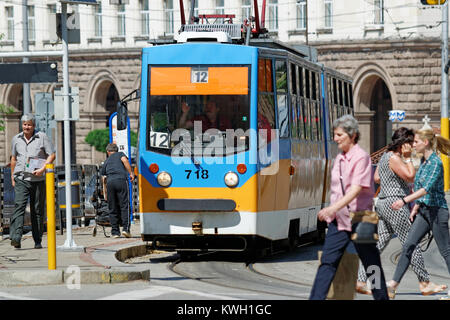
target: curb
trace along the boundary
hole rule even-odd
[[[81,269],[74,265],[64,270],[44,270],[34,269],[12,270],[0,270],[0,286],[5,287],[16,286],[51,285],[68,284],[66,285],[85,284],[97,284],[120,283],[138,280],[145,280],[150,281],[150,270],[149,268],[132,271],[125,271],[120,267],[114,267],[110,269],[97,270],[100,268],[86,269]],[[149,252],[146,245],[139,245],[118,250],[115,254],[116,259],[122,262],[129,258],[147,254]]]

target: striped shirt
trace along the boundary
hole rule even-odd
[[[433,152],[428,159],[422,158],[420,166],[416,174],[414,182],[414,191],[417,191],[422,188],[426,189],[427,194],[415,201],[418,203],[422,203],[428,206],[434,206],[444,208],[448,208],[444,192],[444,178],[443,165],[441,159]]]

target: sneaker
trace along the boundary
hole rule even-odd
[[[122,235],[127,238],[130,238],[131,236],[130,232],[124,230],[123,232],[122,230]]]
[[[120,235],[116,234],[111,236],[113,237],[111,238],[120,238]]]
[[[42,249],[42,247],[41,243],[36,243],[34,247],[36,249]]]
[[[21,243],[14,240],[11,240],[11,244],[13,247],[18,249],[21,248]]]

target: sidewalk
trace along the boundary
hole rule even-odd
[[[48,270],[48,257],[47,232],[43,236],[42,243],[43,249],[34,249],[34,243],[30,231],[22,237],[21,249],[14,248],[10,243],[9,235],[5,235],[0,242],[0,286],[49,285],[56,284],[73,283],[79,279],[79,283],[113,283],[137,280],[150,280],[150,271],[149,267],[128,264],[120,262],[127,258],[146,254],[146,243],[141,240],[139,220],[137,218],[131,226],[131,238],[117,238],[105,237],[102,227],[97,227],[97,235],[93,236],[93,221],[89,227],[72,227],[72,237],[76,246],[85,248],[77,250],[61,250],[60,246],[63,246],[67,238],[66,229],[61,236],[60,230],[56,230],[56,270]],[[106,234],[110,236],[110,227],[106,227]]]

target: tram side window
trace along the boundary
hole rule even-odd
[[[348,83],[346,82],[344,82],[344,94],[345,106],[348,107],[349,107],[350,104],[349,103],[348,85]]]
[[[287,69],[286,62],[277,60],[275,63],[276,71],[276,82],[277,94],[282,93],[287,93]]]
[[[340,106],[345,106],[345,102],[343,100],[343,90],[342,81],[340,80],[338,80],[338,88],[339,98]]]
[[[306,69],[305,70],[305,96],[308,100],[309,99],[311,98],[310,91],[310,71]]]
[[[297,95],[297,67],[295,64],[291,63],[290,66],[291,66],[290,70],[291,88],[292,91],[291,92],[292,95]]]
[[[273,88],[272,67],[272,61],[269,59],[259,59],[258,64],[258,91],[263,92],[273,92]]]
[[[291,137],[296,138],[298,137],[298,126],[297,105],[297,91],[298,93],[297,85],[298,81],[297,80],[297,65],[290,63],[291,69],[291,73],[290,75],[292,92],[291,90],[291,114],[290,112],[291,117],[290,122],[291,120]]]
[[[304,97],[304,69],[301,67],[298,68],[299,80],[299,95],[303,97]]]
[[[258,139],[258,147],[265,145],[265,141],[261,140],[267,140],[267,142],[271,142],[271,129],[275,129],[275,107],[274,98],[273,94],[260,93],[258,99],[258,131],[260,139]]]
[[[317,140],[321,141],[322,139],[322,114],[320,105],[319,82],[319,77],[317,73],[316,72],[312,72],[312,95],[313,105],[315,116],[313,120],[315,123],[313,127],[317,133],[313,136],[318,139]]]
[[[316,141],[318,140],[318,125],[317,121],[318,117],[317,113],[316,102],[311,100],[310,102],[311,112],[311,140]]]
[[[296,138],[298,137],[298,125],[297,106],[297,96],[293,95],[291,97],[291,124],[292,122],[291,129],[291,137]]]
[[[298,97],[297,100],[297,106],[298,126],[298,135],[300,139],[306,139],[305,132],[305,119],[304,115],[305,113],[304,102],[304,98],[302,97]]]
[[[330,137],[332,140],[334,134],[332,126],[335,119],[334,120],[334,115],[333,111],[334,107],[332,99],[331,80],[332,82],[331,77],[327,77],[327,91],[328,103],[329,117],[329,121]]]
[[[272,60],[268,59],[259,59],[258,64],[258,88],[259,92],[258,97],[258,128],[260,139],[258,139],[258,146],[262,146],[271,141],[271,129],[275,129],[275,104],[273,86]]]
[[[289,136],[289,117],[287,101],[287,69],[286,62],[277,60],[275,63],[276,71],[277,100],[278,118],[278,127],[280,131],[280,136],[281,138]]]
[[[317,113],[316,111],[317,116],[317,120],[318,136],[318,140],[321,141],[323,140],[323,115],[321,106],[319,102],[316,103]]]
[[[315,72],[311,72],[311,86],[312,92],[311,96],[312,100],[317,100],[318,95],[317,92],[317,74]]]
[[[353,85],[349,84],[349,97],[350,107],[353,111],[354,104],[353,106],[353,97],[352,86]]]
[[[311,124],[311,107],[310,102],[307,98],[306,100],[305,98],[304,103],[302,106],[304,109],[304,113],[305,133],[305,139],[308,140],[314,140],[312,139]]]

